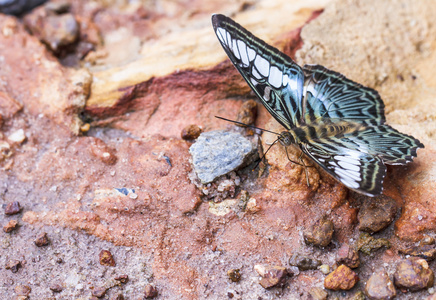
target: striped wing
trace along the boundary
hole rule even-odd
[[[413,157],[417,157],[417,148],[424,148],[424,145],[418,140],[408,135],[401,133],[387,125],[376,126],[368,127],[340,137],[331,136],[309,141],[300,145],[302,151],[310,157],[331,175],[349,188],[369,196],[375,196],[381,194],[383,187],[383,179],[386,173],[386,168],[384,164],[397,165],[402,165],[412,161]]]
[[[212,22],[214,30],[221,44],[231,61],[273,117],[287,129],[294,128],[301,116],[301,101],[303,93],[304,74],[302,69],[287,56],[275,48],[267,44],[253,35],[241,26],[226,16],[220,15],[212,15]]]
[[[359,151],[347,148],[346,144],[342,143],[334,143],[331,139],[324,142],[310,143],[300,145],[302,151],[322,167],[329,174],[349,188],[366,195],[371,196],[379,195],[382,191],[383,187],[383,179],[386,174],[386,167],[383,163],[381,158]]]
[[[318,120],[328,121],[328,119],[339,119],[343,121],[350,121],[366,125],[380,125],[385,123],[384,104],[377,91],[361,85],[346,78],[339,73],[330,70],[320,65],[305,65],[303,69],[305,76],[303,107],[302,117],[299,124],[309,124]]]

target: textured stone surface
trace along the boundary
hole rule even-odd
[[[369,278],[366,284],[365,289],[365,293],[370,300],[387,300],[394,299],[397,293],[392,281],[391,281],[389,277],[385,271],[377,271]]]
[[[357,273],[353,272],[351,269],[344,265],[340,265],[340,266],[326,277],[324,283],[325,288],[333,290],[350,290],[356,284],[359,279]]]
[[[371,233],[377,232],[384,229],[392,223],[395,217],[397,211],[397,207],[394,199],[383,195],[374,198],[368,199],[364,202],[360,209],[358,214],[359,226],[359,230]]]
[[[211,182],[218,177],[224,175],[241,167],[246,163],[252,153],[254,148],[251,142],[240,134],[232,132],[220,131],[212,131],[208,132],[202,133],[189,150],[192,156],[193,166],[196,173],[202,183],[207,183]]]
[[[0,204],[20,201],[24,213],[13,216],[0,215],[2,226],[17,218],[19,229],[3,236],[0,264],[11,268],[0,268],[2,287],[0,298],[8,298],[19,281],[32,288],[31,296],[46,298],[54,297],[49,287],[56,282],[63,287],[60,297],[75,299],[90,297],[92,288],[116,281],[106,293],[108,298],[136,299],[148,284],[155,286],[163,299],[225,298],[229,295],[267,299],[277,297],[294,299],[309,298],[312,288],[322,286],[325,275],[319,271],[303,271],[291,278],[284,289],[263,290],[252,267],[257,264],[287,266],[287,260],[295,253],[322,260],[324,273],[334,263],[339,245],[358,241],[357,214],[363,201],[316,166],[307,168],[309,187],[304,168],[288,161],[284,148],[277,144],[267,153],[264,173],[243,169],[208,188],[213,196],[209,200],[189,179],[193,173],[188,150],[192,143],[180,139],[180,132],[188,125],[195,124],[207,131],[223,129],[250,131],[217,119],[215,115],[235,119],[241,105],[254,97],[241,77],[226,58],[210,26],[210,14],[218,11],[231,16],[261,38],[292,55],[303,45],[297,55],[299,63],[320,63],[379,90],[386,104],[388,122],[395,127],[420,139],[425,145],[412,165],[389,168],[385,183],[385,194],[395,200],[401,214],[395,225],[377,233],[376,239],[383,238],[393,246],[389,250],[381,249],[363,257],[357,273],[366,280],[381,263],[391,270],[402,257],[398,250],[404,241],[418,241],[435,233],[435,123],[434,112],[436,53],[434,44],[436,8],[432,2],[404,0],[395,2],[345,0],[332,2],[321,12],[327,1],[238,1],[196,2],[158,1],[144,7],[137,1],[120,4],[113,2],[72,1],[70,11],[80,23],[78,46],[86,58],[75,65],[77,71],[63,66],[38,39],[28,33],[14,17],[0,16],[0,151]],[[324,249],[304,245],[303,232],[324,215],[328,215],[335,228],[334,240]],[[222,200],[218,188],[228,189],[225,197],[236,201],[236,208],[221,216],[210,213],[207,201]],[[256,126],[280,132],[282,128],[269,121],[272,117],[259,105]],[[103,248],[110,251],[117,264],[112,267],[99,265],[99,253]],[[329,290],[329,298],[361,298],[363,293]],[[48,247],[38,248],[32,243],[39,232],[47,232],[51,242]],[[228,280],[227,271],[238,267],[243,275],[236,285]],[[27,138],[20,143],[8,142],[6,137],[22,129]],[[277,136],[263,134],[262,139],[264,151]],[[241,189],[248,192],[246,210],[239,199]],[[429,292],[424,290],[403,297],[426,298]],[[290,159],[297,160],[300,154],[298,149],[288,148]],[[122,285],[114,279],[122,274],[129,275],[129,281]],[[301,30],[304,41],[300,39],[300,26],[317,16]],[[363,282],[357,282],[355,289],[363,291]],[[104,142],[103,148],[96,144],[96,138]]]
[[[394,283],[398,288],[405,289],[412,291],[417,291],[428,288],[432,287],[434,283],[434,272],[430,268],[428,264],[424,259],[412,257],[398,263],[394,276]]]

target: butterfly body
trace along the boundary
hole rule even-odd
[[[296,143],[303,152],[332,176],[353,190],[369,196],[379,195],[382,191],[386,168],[385,164],[400,165],[410,162],[416,155],[417,148],[424,148],[423,144],[411,136],[399,132],[385,123],[384,104],[377,91],[354,82],[337,73],[319,65],[305,65],[301,67],[283,53],[259,39],[231,19],[222,15],[212,15],[212,23],[216,34],[223,48],[232,62],[268,111],[286,130],[279,135],[278,141],[285,147]]]

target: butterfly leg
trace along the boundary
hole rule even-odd
[[[305,166],[305,165],[294,161],[290,159],[287,149],[287,147],[285,147],[285,150],[288,160],[293,163],[301,166]],[[299,159],[301,162],[301,155]]]
[[[309,178],[308,174],[307,167],[311,167],[310,166],[306,166],[304,163],[303,158],[303,153],[302,151],[299,157],[300,162],[301,160],[301,164],[304,168],[307,184],[308,187],[310,187]]]
[[[287,147],[285,147],[286,154],[289,161],[298,165],[303,166],[303,167],[305,171],[306,178],[308,187],[310,187],[310,185],[308,175],[307,167],[314,167],[312,166],[306,166],[302,158],[303,154],[303,152],[302,151],[299,157],[299,160],[301,163],[296,162],[290,159],[289,156],[287,149]]]

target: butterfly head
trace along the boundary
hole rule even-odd
[[[278,139],[281,144],[286,147],[292,145],[290,144],[294,144],[296,141],[294,136],[291,132],[287,131],[282,131],[279,136]]]

